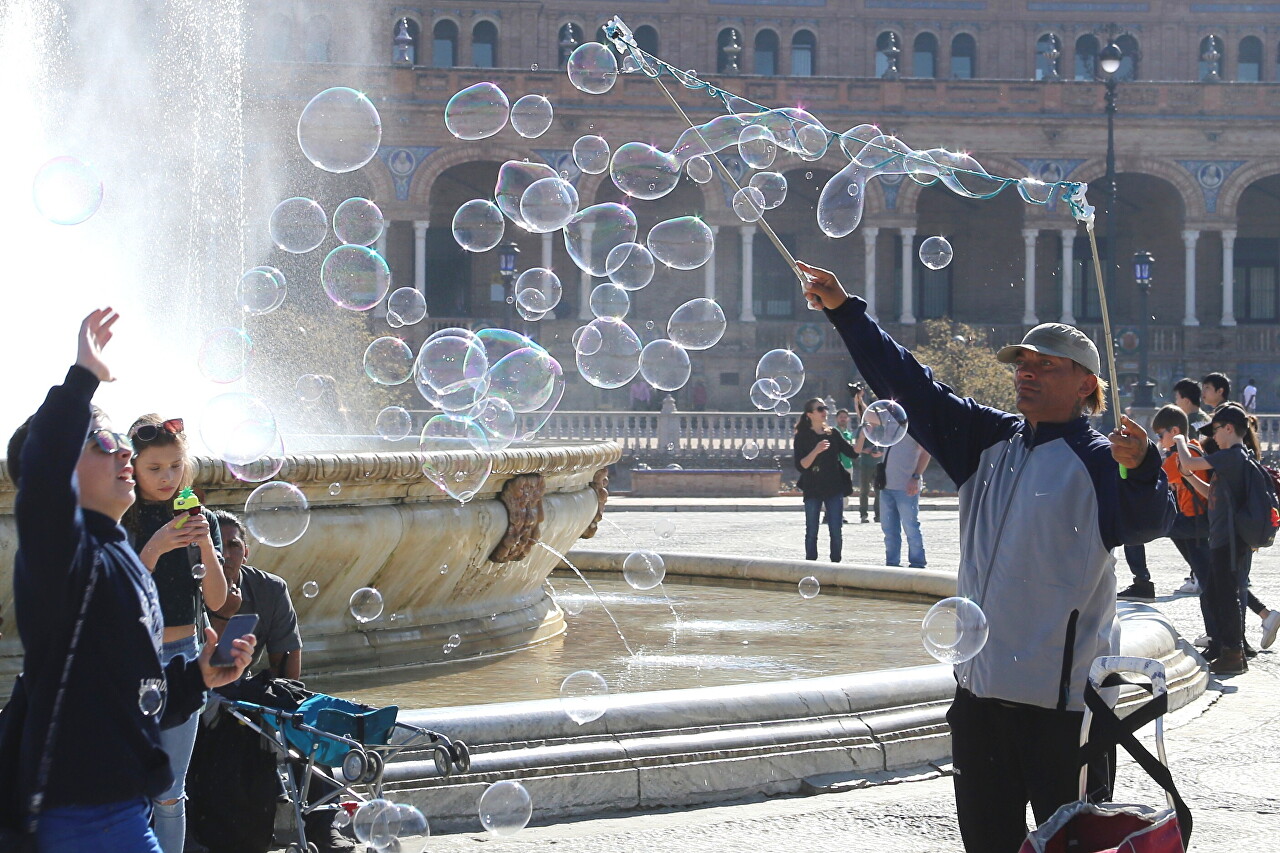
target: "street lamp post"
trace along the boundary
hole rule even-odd
[[[1148,297],[1152,281],[1155,259],[1150,252],[1134,252],[1133,259],[1133,268],[1135,281],[1141,294],[1141,312],[1139,351],[1139,376],[1135,389],[1133,401],[1134,407],[1140,409],[1153,407],[1152,389],[1154,384],[1149,379],[1148,366],[1149,340],[1148,342],[1150,314],[1148,304]]]
[[[1099,65],[1105,77],[1105,109],[1107,120],[1106,181],[1108,195],[1107,218],[1107,255],[1106,293],[1114,294],[1117,263],[1117,225],[1118,213],[1114,134],[1114,117],[1116,112],[1117,74],[1124,56],[1114,40],[1110,40],[1106,47],[1099,54]]]
[[[506,315],[509,321],[513,323],[516,311],[514,285],[521,251],[518,245],[513,240],[499,246],[499,270],[503,280],[503,292],[507,306]]]

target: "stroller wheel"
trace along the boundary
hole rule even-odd
[[[452,771],[452,766],[451,757],[449,749],[442,744],[436,744],[433,748],[433,757],[437,773],[442,777],[446,777],[450,775]]]
[[[319,853],[319,847],[314,843],[308,841],[307,848],[308,853]]]
[[[462,740],[455,740],[452,744],[451,750],[453,767],[460,773],[465,773],[469,771],[471,764],[471,757],[469,748]]]
[[[379,779],[385,766],[385,762],[382,755],[376,752],[367,752],[366,756],[368,763],[368,768],[360,781],[366,784],[371,784]]]
[[[357,783],[369,769],[369,759],[366,753],[358,749],[351,749],[342,760],[341,772],[345,780],[350,783]]]

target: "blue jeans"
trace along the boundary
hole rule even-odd
[[[114,853],[162,853],[148,822],[149,805],[145,799],[134,800],[95,806],[71,806],[46,810],[40,815],[37,832],[38,848],[43,853],[100,853],[105,850]]]
[[[885,489],[881,491],[881,527],[885,538],[886,556],[886,565],[900,566],[901,555],[902,531],[906,532],[909,565],[914,568],[926,567],[926,557],[921,528],[918,520],[919,496],[908,496],[905,490]]]
[[[843,495],[837,494],[824,498],[804,498],[806,521],[805,549],[807,560],[818,560],[818,538],[819,516],[825,509],[826,521],[830,537],[830,562],[840,562],[842,553],[842,527]]]
[[[1130,571],[1136,583],[1151,583],[1151,577],[1147,563],[1145,545],[1127,546],[1123,547],[1124,555]]]
[[[183,853],[186,825],[185,802],[185,780],[194,745],[199,718],[199,714],[192,714],[185,722],[171,728],[162,729],[160,733],[161,746],[168,756],[174,781],[171,787],[153,800],[155,834],[163,853]],[[165,665],[174,658],[181,656],[189,661],[197,658],[197,645],[194,634],[189,638],[166,643],[161,648],[161,664]]]

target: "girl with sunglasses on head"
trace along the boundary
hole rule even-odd
[[[842,507],[844,497],[852,493],[852,479],[840,461],[841,453],[853,460],[859,454],[840,432],[827,424],[828,407],[822,399],[816,397],[807,401],[796,424],[793,445],[795,465],[800,474],[797,484],[803,495],[806,519],[805,547],[807,560],[817,560],[819,518],[824,509],[830,537],[830,562],[840,562],[842,555]]]
[[[23,666],[0,718],[0,850],[37,849],[46,853],[157,853],[160,849],[148,824],[150,800],[170,786],[173,777],[159,737],[163,728],[192,715],[204,700],[204,690],[236,681],[250,660],[255,642],[251,634],[232,641],[233,666],[211,666],[215,634],[205,631],[206,648],[195,662],[179,658],[161,666],[162,623],[155,586],[118,523],[134,500],[133,448],[128,437],[113,431],[104,414],[90,403],[99,383],[113,379],[102,355],[118,316],[109,308],[91,312],[79,329],[77,360],[62,384],[52,388],[41,407],[9,440],[6,466],[17,488],[15,506],[18,546],[14,562],[15,612],[23,643]]]
[[[194,473],[182,420],[147,414],[137,419],[128,431],[135,450],[133,462],[137,499],[124,516],[123,524],[144,565],[150,570],[158,592],[164,625],[161,663],[180,656],[192,661],[198,655],[197,625],[202,619],[204,605],[212,611],[224,606],[229,591],[221,565],[222,544],[218,525],[211,511],[201,506],[199,514],[174,516],[174,499],[193,483]],[[169,757],[174,784],[154,800],[153,823],[163,853],[181,853],[186,833],[185,780],[199,721],[195,714],[178,726],[163,731],[160,738]]]

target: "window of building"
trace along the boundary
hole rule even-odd
[[[1141,53],[1138,41],[1132,35],[1124,34],[1115,39],[1115,43],[1122,53],[1122,58],[1120,66],[1115,75],[1120,82],[1131,81],[1139,79]]]
[[[972,35],[965,33],[960,33],[953,38],[951,48],[950,75],[952,79],[973,79],[976,75],[976,42]]]
[[[753,286],[753,312],[758,319],[790,318],[795,316],[796,298],[799,291],[795,284],[795,274],[770,241],[756,239],[752,245],[754,279]],[[794,256],[796,251],[795,234],[778,234],[780,240]]]
[[[498,34],[496,26],[490,21],[481,21],[474,26],[472,36],[472,66],[479,68],[492,68],[497,66],[497,42]]]
[[[717,38],[717,63],[716,67],[717,73],[736,73],[740,70],[739,59],[741,52],[741,35],[735,28],[726,28],[721,30]]]
[[[1095,281],[1089,237],[1075,237],[1074,247],[1072,279],[1073,297],[1072,313],[1078,322],[1099,322],[1101,318],[1101,309],[1098,291]],[[1106,258],[1106,239],[1098,239],[1100,257]]]
[[[913,42],[912,67],[912,76],[919,78],[936,78],[936,63],[938,48],[937,38],[931,33],[919,33]]]
[[[791,75],[804,77],[813,76],[816,72],[816,38],[813,33],[803,30],[798,32],[793,36],[791,46]]]
[[[1222,43],[1216,36],[1208,35],[1201,40],[1199,48],[1198,71],[1197,80],[1202,81],[1219,78],[1221,72],[1222,48]]]
[[[648,25],[644,25],[637,28],[633,34],[636,42],[636,46],[641,50],[653,56],[659,56],[659,37],[655,28]]]
[[[875,72],[875,77],[884,77],[892,64],[896,69],[896,61],[900,51],[898,35],[890,30],[879,34],[876,41]]]
[[[576,23],[566,23],[559,29],[557,38],[558,44],[558,64],[563,67],[574,50],[582,43],[583,31]]]
[[[1048,32],[1040,36],[1036,43],[1034,80],[1057,79],[1058,75],[1058,61],[1060,54],[1060,42],[1057,36]]]
[[[1241,82],[1261,82],[1262,66],[1262,43],[1257,37],[1249,36],[1241,40],[1239,48],[1236,79]]]
[[[777,74],[777,62],[779,46],[778,34],[768,29],[758,32],[754,41],[753,64],[753,74],[771,76]]]
[[[438,68],[448,68],[456,65],[457,59],[458,28],[454,22],[449,20],[441,20],[434,25],[433,32],[432,57],[432,66]],[[414,22],[410,21],[411,27]]]
[[[1266,322],[1273,323],[1280,319],[1280,240],[1272,238],[1244,238],[1235,240],[1234,301],[1234,314],[1239,322],[1261,323]]]
[[[1086,34],[1076,39],[1074,58],[1074,79],[1078,81],[1092,81],[1097,79],[1097,58],[1101,48],[1099,41],[1093,34]]]
[[[307,62],[328,62],[330,58],[330,44],[332,28],[329,19],[323,16],[317,16],[309,22],[307,34],[306,57]]]

